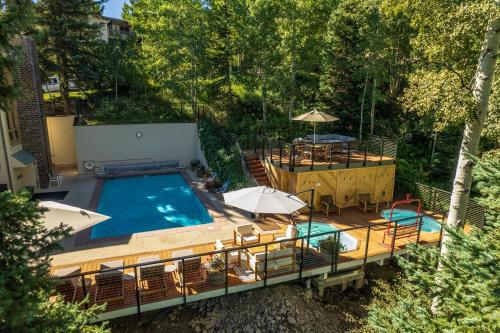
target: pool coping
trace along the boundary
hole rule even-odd
[[[199,188],[199,184],[197,184],[185,169],[181,168],[166,170],[130,174],[117,177],[109,177],[112,178],[121,178],[136,177],[146,175],[157,175],[180,174],[191,188],[196,196],[207,210],[212,219],[212,223],[206,223],[199,225],[164,229],[160,229],[129,234],[116,236],[104,237],[94,239],[90,239],[92,227],[87,228],[75,234],[75,239],[74,246],[77,247],[93,245],[112,245],[112,243],[127,241],[134,237],[139,238],[149,236],[155,233],[162,233],[166,230],[178,230],[187,231],[202,226],[212,224],[225,222],[223,212],[215,205],[214,205],[206,193]],[[89,203],[89,210],[96,211],[106,178],[99,177],[96,184]]]

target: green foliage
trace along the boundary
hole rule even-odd
[[[0,323],[0,332],[106,332],[104,326],[90,326],[91,321],[95,318],[96,312],[102,307],[94,307],[87,311],[83,310],[80,306],[67,304],[61,299],[49,300],[49,296],[54,293],[54,286],[49,276],[50,253],[60,248],[56,241],[67,235],[69,229],[62,226],[48,231],[41,220],[44,210],[34,202],[30,201],[28,192],[17,195],[8,192],[0,192],[0,259]]]
[[[20,58],[14,43],[15,36],[26,31],[32,20],[32,2],[28,0],[22,1],[10,1],[7,7],[4,1],[0,2],[0,110],[8,110],[11,104],[18,95],[17,89],[12,81],[12,76],[16,71],[16,67],[17,63]]]
[[[48,73],[54,73],[59,75],[61,95],[67,111],[69,111],[69,79],[75,79],[78,85],[91,87],[95,81],[96,65],[98,61],[99,47],[102,42],[100,38],[100,25],[96,22],[102,11],[102,0],[40,0],[35,3],[38,46],[41,67]]]
[[[209,166],[213,171],[217,173],[217,178],[223,182],[226,181],[230,181],[230,188],[237,189],[245,186],[247,182],[241,163],[241,158],[238,150],[235,145],[228,136],[224,135],[224,130],[208,120],[203,120],[198,123],[198,131],[203,152]]]
[[[484,229],[473,229],[469,233],[444,226],[451,237],[446,255],[439,256],[440,250],[436,248],[430,249],[419,246],[410,246],[410,261],[403,259],[398,260],[406,275],[396,290],[388,290],[382,291],[376,301],[370,306],[369,325],[375,332],[498,332],[500,328],[499,320],[500,312],[498,305],[500,301],[500,270],[498,265],[500,256],[500,219],[497,210],[495,215],[491,215]],[[500,188],[500,163],[477,160],[474,171],[482,196],[479,200],[484,204],[491,206],[492,211],[499,208],[498,199]],[[438,258],[442,269],[436,269]],[[435,301],[436,310],[432,311],[432,302]]]
[[[177,107],[172,105],[153,95],[148,95],[146,98],[139,96],[127,98],[128,97],[119,97],[116,99],[113,97],[98,97],[93,99],[91,107],[93,110],[87,119],[87,123],[95,125],[104,124],[119,124],[172,122],[193,121],[193,117]]]

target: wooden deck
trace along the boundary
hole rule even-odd
[[[123,287],[123,291],[119,298],[108,300],[106,313],[101,317],[104,319],[136,313],[139,300],[141,311],[179,304],[187,302],[241,291],[270,284],[293,280],[299,278],[300,264],[295,265],[293,270],[265,275],[261,274],[256,277],[252,272],[245,269],[243,264],[239,265],[229,265],[227,286],[225,281],[211,282],[207,280],[201,283],[187,284],[185,291],[182,287],[179,274],[165,273],[162,280],[166,281],[164,287],[150,293],[144,294],[137,292],[143,285],[136,286],[136,279],[139,269],[132,267],[124,269],[123,274],[124,278]],[[388,237],[383,241],[387,226],[381,224],[387,221],[380,218],[379,213],[373,213],[365,214],[355,208],[346,208],[341,211],[341,215],[326,216],[322,214],[313,215],[313,221],[322,222],[332,224],[339,229],[346,230],[359,227],[360,229],[345,231],[359,241],[356,250],[339,254],[335,269],[341,270],[363,266],[365,262],[379,261],[391,256],[391,251],[395,255],[402,254],[407,244],[416,242],[416,236],[396,238],[393,250],[391,244],[392,237]],[[332,271],[334,267],[330,260],[316,250],[305,246],[301,248],[302,243],[299,239],[296,243],[295,256],[298,263],[303,258],[301,277],[312,276]],[[128,256],[117,256],[104,259],[73,263],[69,265],[52,267],[52,272],[71,266],[79,266],[82,273],[101,270],[101,263],[119,260],[126,266],[137,264],[140,257],[158,255],[161,260],[172,259],[172,252],[189,249],[187,248],[177,248],[179,249],[144,253],[139,253]],[[86,282],[86,293],[90,295],[90,305],[99,300],[95,274],[89,274],[85,276]],[[423,231],[418,239],[421,244],[437,245],[440,236],[439,232],[429,233]],[[278,217],[267,217],[268,223],[275,223],[279,228],[274,234],[283,234],[288,224],[288,220]],[[200,244],[189,248],[194,254],[200,254],[215,251],[214,244]],[[80,282],[76,289],[75,301],[81,301],[83,297],[83,288]],[[262,234],[261,243],[273,242],[273,234]],[[226,247],[232,247],[232,240],[224,240]],[[201,256],[201,262],[207,261],[210,256]],[[303,215],[300,220],[307,223],[307,216]],[[443,217],[426,212],[439,220]],[[164,266],[172,265],[174,261],[166,261]],[[110,294],[120,291],[111,289]]]

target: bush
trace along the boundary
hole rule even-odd
[[[246,184],[246,178],[241,165],[241,159],[240,154],[234,143],[223,132],[223,130],[208,120],[203,120],[198,123],[198,130],[202,148],[206,160],[212,170],[216,172],[218,178],[222,181],[230,180],[230,188],[234,189],[244,187]]]

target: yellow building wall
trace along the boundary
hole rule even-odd
[[[313,188],[315,189],[315,195],[314,206],[317,211],[320,207],[321,196],[326,195],[332,195],[336,203],[342,208],[356,206],[358,205],[358,195],[364,193],[369,193],[374,200],[392,200],[393,196],[395,177],[395,165],[386,165],[370,167],[330,170],[299,172],[290,173],[266,162],[266,169],[273,185],[276,188],[289,193],[294,193],[304,191]],[[303,200],[308,202],[310,197],[310,193],[305,193],[298,196]]]

